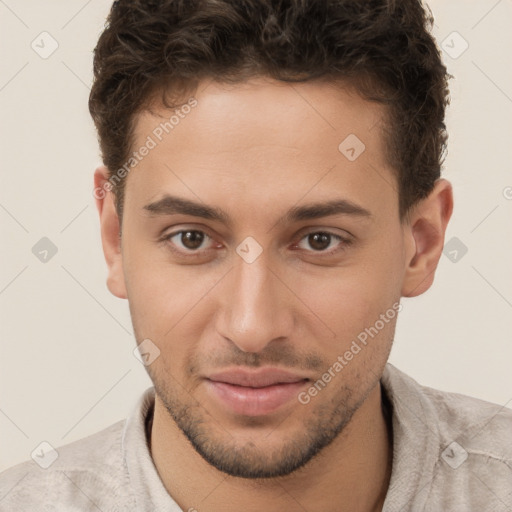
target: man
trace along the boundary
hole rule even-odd
[[[439,175],[446,139],[444,115],[448,101],[447,74],[428,28],[433,23],[418,0],[391,1],[247,0],[161,1],[117,0],[96,49],[90,109],[97,128],[105,166],[96,169],[94,180],[110,292],[128,300],[137,344],[153,384],[140,399],[131,417],[87,438],[60,448],[58,459],[46,470],[26,462],[0,475],[0,510],[295,511],[512,511],[512,411],[471,397],[425,388],[388,363],[401,297],[416,297],[431,287],[453,206],[451,184]]]

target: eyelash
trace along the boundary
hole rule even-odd
[[[331,256],[344,250],[354,242],[351,239],[325,230],[319,230],[317,231],[312,231],[304,234],[295,245],[297,245],[304,239],[311,235],[318,234],[322,234],[327,235],[337,240],[341,243],[341,247],[339,246],[333,250],[332,249],[328,251],[324,250],[317,251],[311,250],[306,250],[306,252],[316,254],[322,256]],[[171,241],[171,239],[178,235],[189,232],[195,232],[204,234],[207,238],[212,239],[206,232],[198,229],[183,229],[165,235],[160,240],[169,246],[173,252],[186,257],[199,257],[203,254],[200,249],[194,250],[186,250],[176,249],[174,245]]]

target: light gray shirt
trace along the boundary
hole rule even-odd
[[[381,380],[382,387],[392,407],[393,444],[392,475],[382,512],[512,512],[512,410],[464,395],[445,392],[420,385],[388,362]],[[88,437],[58,448],[56,460],[45,470],[33,460],[16,465],[0,474],[0,512],[70,512],[74,511],[115,512],[128,511],[177,512],[181,510],[166,490],[153,463],[146,436],[146,421],[151,418],[154,402],[154,387],[143,392],[130,417]],[[249,503],[244,510],[252,511]]]

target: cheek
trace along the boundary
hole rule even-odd
[[[316,314],[318,327],[316,331],[320,339],[323,339],[327,349],[341,349],[354,338],[366,327],[373,324],[392,304],[391,296],[387,297],[385,291],[381,288],[365,273],[360,276],[352,271],[339,273],[321,281],[317,278],[313,280],[303,279],[302,285],[304,290],[310,290],[314,287],[316,291],[307,293],[305,302],[310,310]]]
[[[323,396],[326,401],[331,397],[338,404],[341,387],[353,388],[355,396],[370,385],[386,363],[391,349],[396,322],[399,294],[389,292],[386,286],[388,281],[383,279],[383,286],[378,286],[366,273],[360,276],[353,272],[348,275],[326,280],[322,291],[310,297],[311,307],[331,330],[335,332],[335,339],[331,333],[324,337],[316,336],[316,349],[326,363],[320,378],[326,382],[332,380],[334,384]],[[339,375],[344,377],[333,378]]]
[[[389,339],[396,320],[396,310],[400,296],[403,267],[392,244],[383,243],[381,247],[361,252],[361,257],[356,264],[335,269],[329,269],[329,273],[311,275],[303,274],[295,279],[297,294],[302,297],[310,310],[314,312],[318,318],[316,322],[318,339],[322,339],[325,351],[335,354],[347,349],[358,336],[364,341],[372,339]],[[379,334],[375,335],[375,323]],[[385,315],[384,324],[380,315]],[[375,337],[368,335],[369,330]]]
[[[179,266],[170,262],[166,257],[164,251],[147,248],[135,243],[123,256],[125,273],[125,278],[131,315],[138,341],[145,338],[151,338],[162,351],[168,350],[173,340],[188,339],[199,339],[197,335],[209,320],[208,315],[204,314],[204,309],[209,302],[209,294],[223,277],[222,269],[209,269],[205,266]],[[179,351],[183,343],[174,348]],[[188,340],[185,346],[190,347]]]

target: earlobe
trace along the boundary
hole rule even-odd
[[[110,184],[108,180],[109,175],[108,170],[105,166],[99,166],[94,173],[94,195],[100,219],[100,226],[103,251],[108,268],[107,286],[111,293],[119,298],[127,298],[123,267],[120,232],[120,225],[119,220],[115,206],[114,197]]]
[[[410,243],[406,255],[406,270],[402,290],[402,297],[412,297],[420,295],[429,289],[433,282],[436,269],[443,250],[446,229],[453,210],[453,193],[451,183],[444,179],[439,179],[429,196],[418,203],[412,211],[405,235]]]

